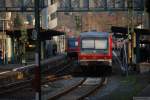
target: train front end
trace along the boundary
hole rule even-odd
[[[76,37],[69,37],[71,38],[67,38],[67,57],[70,58],[77,58],[78,46],[78,42]]]
[[[104,64],[107,65],[112,66],[112,37],[109,33],[99,32],[84,32],[86,33],[82,33],[81,32],[80,37],[78,41],[79,41],[79,46],[78,61],[80,65],[88,66],[89,65],[93,65],[95,64],[100,65]]]

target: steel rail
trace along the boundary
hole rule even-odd
[[[74,86],[71,87],[66,89],[60,93],[53,95],[55,96],[51,96],[47,99],[50,100],[54,100],[58,99],[59,100],[60,99],[61,100],[61,98],[67,96],[69,93],[80,90],[83,85],[84,87],[84,84],[83,84],[86,80],[88,78],[84,78],[84,80],[83,80],[79,83]],[[91,95],[97,91],[99,89],[105,84],[106,84],[107,78],[103,77],[105,78],[102,78],[98,85],[93,86],[93,89],[87,92],[83,93],[81,93],[79,97],[75,98],[75,100],[82,100]],[[71,97],[70,100],[72,100]]]
[[[31,85],[32,79],[28,80],[29,79],[25,80],[24,80],[20,82],[16,82],[1,86],[0,89],[1,92],[0,93],[1,94],[9,93],[20,89],[25,88]],[[41,85],[45,84],[49,82],[56,81],[61,79],[65,79],[62,77],[64,74],[63,72],[63,74],[59,73],[63,71],[67,68],[68,68],[68,67],[70,64],[71,63],[67,64],[67,67],[65,65],[65,69],[63,66],[61,69],[57,70],[55,74],[57,75],[54,76],[50,78],[52,79],[48,79],[45,77],[51,76],[53,75],[49,75],[49,74],[45,76],[44,75],[44,79],[42,79],[42,84]]]

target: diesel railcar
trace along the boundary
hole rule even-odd
[[[78,44],[77,37],[69,37],[65,40],[68,40],[66,42],[67,46],[66,44],[67,57],[70,58],[77,58],[78,48]]]
[[[103,64],[107,65],[112,66],[112,38],[111,34],[110,34],[106,32],[85,32],[81,33],[78,39],[78,50],[79,48],[78,57],[78,61],[79,65],[87,66],[94,65],[98,65],[97,67],[101,67],[100,66],[98,66]]]

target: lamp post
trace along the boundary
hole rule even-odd
[[[39,9],[40,5],[39,7],[40,3],[40,0],[34,0],[35,14],[35,31],[37,32],[35,32],[37,36],[36,40],[36,44],[37,48],[35,55],[35,65],[36,63],[35,70],[35,88],[36,92],[35,96],[35,100],[41,100],[41,70],[40,72],[41,68],[40,65],[41,67],[41,61],[40,63],[41,57],[41,46],[40,33],[39,35],[40,31],[40,13]]]

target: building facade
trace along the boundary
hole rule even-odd
[[[57,11],[56,13],[58,6],[58,1],[56,0],[47,0],[47,7],[42,10],[41,15],[41,24],[43,29],[52,29],[56,27],[57,25]]]

